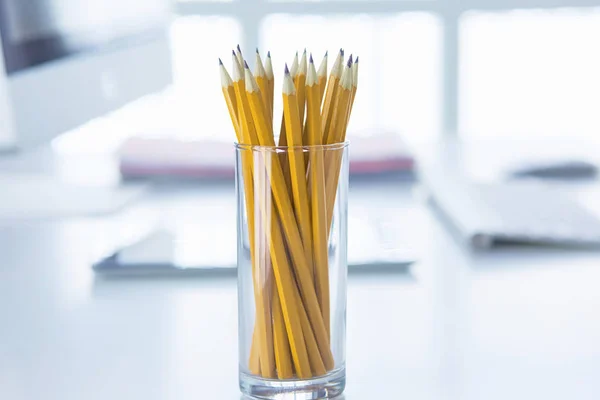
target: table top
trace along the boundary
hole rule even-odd
[[[395,179],[353,181],[350,193],[350,212],[359,207],[375,207],[402,220],[407,230],[398,239],[418,252],[420,261],[407,272],[356,273],[349,277],[347,331],[347,400],[370,399],[596,399],[600,397],[600,289],[600,252],[526,247],[496,249],[488,253],[474,253],[462,246],[421,198],[414,183]],[[169,216],[169,210],[231,203],[233,211],[233,183],[210,185],[157,186],[150,197],[133,208],[106,218],[84,218],[54,221],[0,221],[0,399],[240,399],[237,374],[237,303],[235,277],[151,278],[107,279],[94,276],[90,263],[134,235],[151,215]]]

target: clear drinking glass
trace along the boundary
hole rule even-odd
[[[247,395],[265,399],[277,399],[293,393],[295,399],[333,398],[343,392],[345,385],[345,357],[347,266],[347,206],[348,168],[347,143],[329,145],[297,147],[270,147],[236,144],[236,185],[238,224],[239,375],[241,391]]]

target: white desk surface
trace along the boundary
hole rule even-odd
[[[406,222],[407,234],[398,240],[409,242],[422,256],[410,274],[351,275],[348,293],[347,381],[346,400],[381,399],[488,399],[600,399],[600,253],[570,250],[523,248],[505,248],[486,254],[474,254],[461,247],[423,203],[413,197],[410,184],[363,182],[352,186],[350,210],[369,204],[396,214]],[[0,222],[0,398],[66,400],[239,399],[237,363],[236,281],[231,277],[179,279],[97,279],[89,266],[101,252],[107,251],[138,228],[154,210],[167,215],[172,208],[234,206],[232,183],[208,190],[190,188],[159,193],[135,210],[104,219],[77,219],[49,222]]]

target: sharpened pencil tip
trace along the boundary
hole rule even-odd
[[[235,56],[236,56],[235,50],[232,50],[232,55]]]
[[[244,65],[245,69],[249,69],[249,67],[246,61],[244,61]]]
[[[340,49],[340,53],[343,57],[344,55],[344,50],[342,49]]]
[[[359,57],[357,56],[354,62],[357,63],[359,62]]]
[[[219,57],[219,65],[223,65],[222,61]]]
[[[313,64],[314,63],[312,55],[312,52],[309,57],[309,63]]]
[[[287,75],[289,75],[290,72],[288,68],[287,63],[285,65],[284,73]]]
[[[271,57],[270,52],[269,50],[267,53],[267,57],[270,58]]]
[[[307,52],[306,48],[304,48],[303,54],[306,54]]]
[[[351,67],[353,62],[352,55],[350,55],[347,63],[347,67],[351,68],[349,67]]]
[[[326,51],[325,56],[326,58],[328,55],[328,51]]]
[[[259,51],[258,46],[256,49],[256,53],[259,54],[260,54]]]
[[[237,48],[238,52],[242,53],[241,52],[241,49],[239,44],[238,43]]]

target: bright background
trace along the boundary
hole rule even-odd
[[[340,46],[361,58],[360,92],[353,114],[350,134],[367,135],[384,130],[400,133],[409,140],[429,139],[441,134],[459,133],[470,137],[495,136],[594,136],[600,129],[600,48],[600,1],[582,0],[454,0],[364,1],[352,0],[318,1],[293,1],[240,0],[231,2],[183,1],[175,3],[176,15],[171,30],[176,88],[178,94],[189,100],[190,107],[201,107],[213,127],[228,123],[225,106],[214,100],[219,83],[215,76],[218,56],[230,63],[230,49],[240,42],[246,54],[258,46],[264,54],[271,49],[278,78],[284,62],[292,63],[293,51],[307,47],[319,62],[326,49],[334,53]]]

